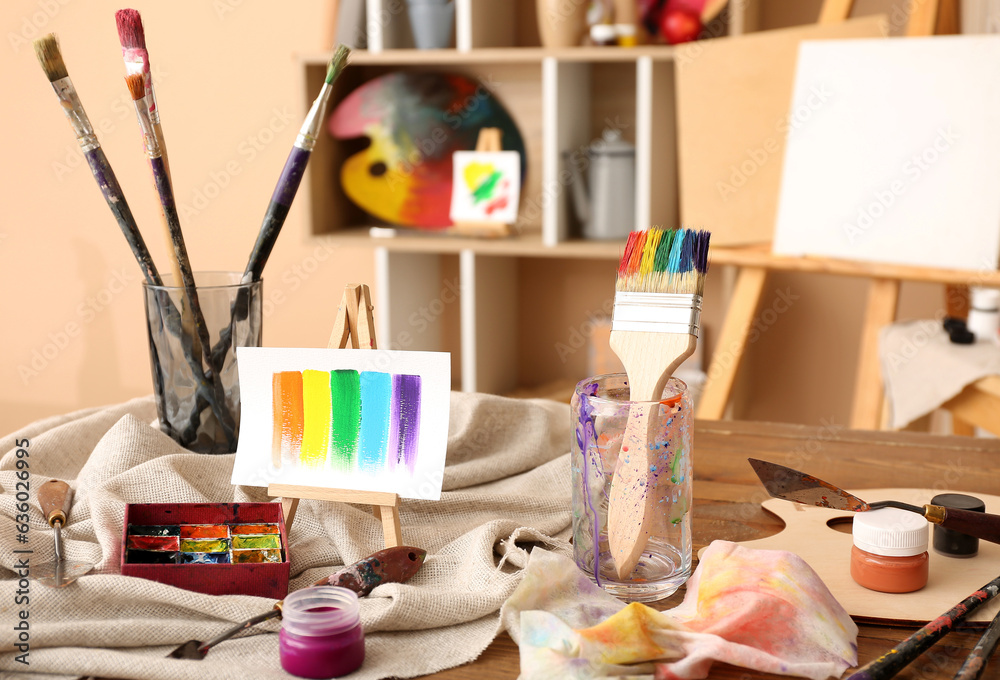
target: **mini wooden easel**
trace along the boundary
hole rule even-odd
[[[371,505],[376,516],[382,520],[385,548],[402,545],[401,529],[399,517],[400,498],[397,493],[334,489],[284,484],[269,484],[267,493],[273,497],[281,497],[286,532],[290,532],[299,501],[302,498]],[[327,348],[377,349],[369,286],[362,284],[348,284],[345,288]]]
[[[502,222],[490,221],[478,221],[474,222],[455,222],[452,227],[446,230],[449,233],[462,236],[498,237],[508,236],[510,232],[510,225]],[[480,152],[502,151],[502,131],[498,128],[482,128],[479,133],[475,151]]]

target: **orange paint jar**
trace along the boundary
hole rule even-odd
[[[919,590],[928,583],[928,523],[921,515],[894,508],[881,508],[856,514],[853,523],[853,543],[851,561],[851,576],[859,585],[872,590],[890,593],[904,593]]]

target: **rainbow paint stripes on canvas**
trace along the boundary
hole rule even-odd
[[[421,376],[345,369],[327,371],[306,369],[299,371],[280,371],[272,374],[272,463],[275,468],[300,467],[311,470],[329,470],[345,473],[359,472],[371,475],[404,467],[412,474],[417,463],[422,389]]]

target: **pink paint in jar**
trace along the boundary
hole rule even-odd
[[[360,623],[360,609],[356,593],[343,587],[323,586],[303,589],[289,595],[284,601],[282,608],[282,627],[279,634],[280,661],[284,670],[293,675],[305,678],[327,678],[344,676],[358,669],[364,661],[364,633]]]

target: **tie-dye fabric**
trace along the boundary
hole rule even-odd
[[[577,680],[620,677],[693,680],[706,677],[714,660],[768,673],[821,679],[839,675],[857,662],[857,627],[812,569],[792,552],[747,549],[733,543],[716,541],[707,549],[689,583],[683,604],[663,613],[636,602],[626,606],[590,582],[570,559],[535,549],[523,580],[500,614],[520,648],[522,680],[559,677]]]

